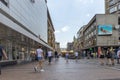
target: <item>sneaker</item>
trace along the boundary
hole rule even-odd
[[[39,70],[42,72],[44,72],[44,69]]]
[[[34,71],[37,72],[37,67],[34,67]]]

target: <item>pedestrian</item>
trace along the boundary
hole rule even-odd
[[[54,54],[55,56],[55,60],[57,60],[59,55],[58,56],[58,52],[56,50]]]
[[[112,59],[112,54],[109,48],[108,47],[107,53],[106,57],[107,55],[107,65],[111,66],[112,64],[111,57]]]
[[[3,56],[5,59],[8,59],[7,55],[5,51],[1,45],[0,47],[0,62],[2,59]],[[1,63],[0,65],[0,76],[1,74]]]
[[[120,64],[119,60],[120,58],[120,46],[117,52],[117,64]]]
[[[69,54],[68,51],[65,55],[66,62],[68,63]]]
[[[40,71],[44,71],[43,67],[44,55],[41,44],[40,47],[39,45],[37,50],[36,48],[36,52],[38,63],[36,66],[35,68],[34,66],[34,70],[37,71],[38,67],[40,67]]]
[[[52,58],[52,51],[50,49],[48,52],[48,60],[49,64],[51,64]]]
[[[102,49],[99,54],[100,62],[101,65],[104,65],[104,52],[103,54]]]
[[[45,55],[45,59],[49,58],[48,57],[48,51],[46,51]]]
[[[115,64],[114,57],[115,59],[115,53],[113,49],[111,49],[111,65],[114,66]]]
[[[77,50],[74,54],[75,55],[76,63],[78,60],[78,54]]]

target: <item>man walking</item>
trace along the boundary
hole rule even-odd
[[[58,58],[58,52],[56,51],[54,52],[55,58],[56,61]]]
[[[36,52],[38,63],[36,67],[34,67],[34,69],[36,72],[39,66],[41,70],[39,71],[44,71],[43,66],[44,54],[43,53],[42,46],[39,46],[37,50],[36,51]]]
[[[8,59],[7,55],[5,51],[1,45],[0,47],[0,62],[2,59],[3,56],[5,59]],[[0,76],[1,74],[1,63],[0,65]]]

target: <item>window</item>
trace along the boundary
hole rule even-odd
[[[111,13],[115,12],[116,10],[117,12],[117,6],[113,7],[108,11]]]
[[[120,11],[120,5],[119,3],[118,8]]]
[[[0,0],[4,5],[8,6],[9,0]]]
[[[118,19],[118,25],[120,25],[120,16]]]
[[[115,2],[114,0],[110,0],[109,5],[113,5]]]

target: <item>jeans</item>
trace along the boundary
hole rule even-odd
[[[118,56],[117,59],[117,64],[119,64],[120,63],[119,60],[120,58]]]

